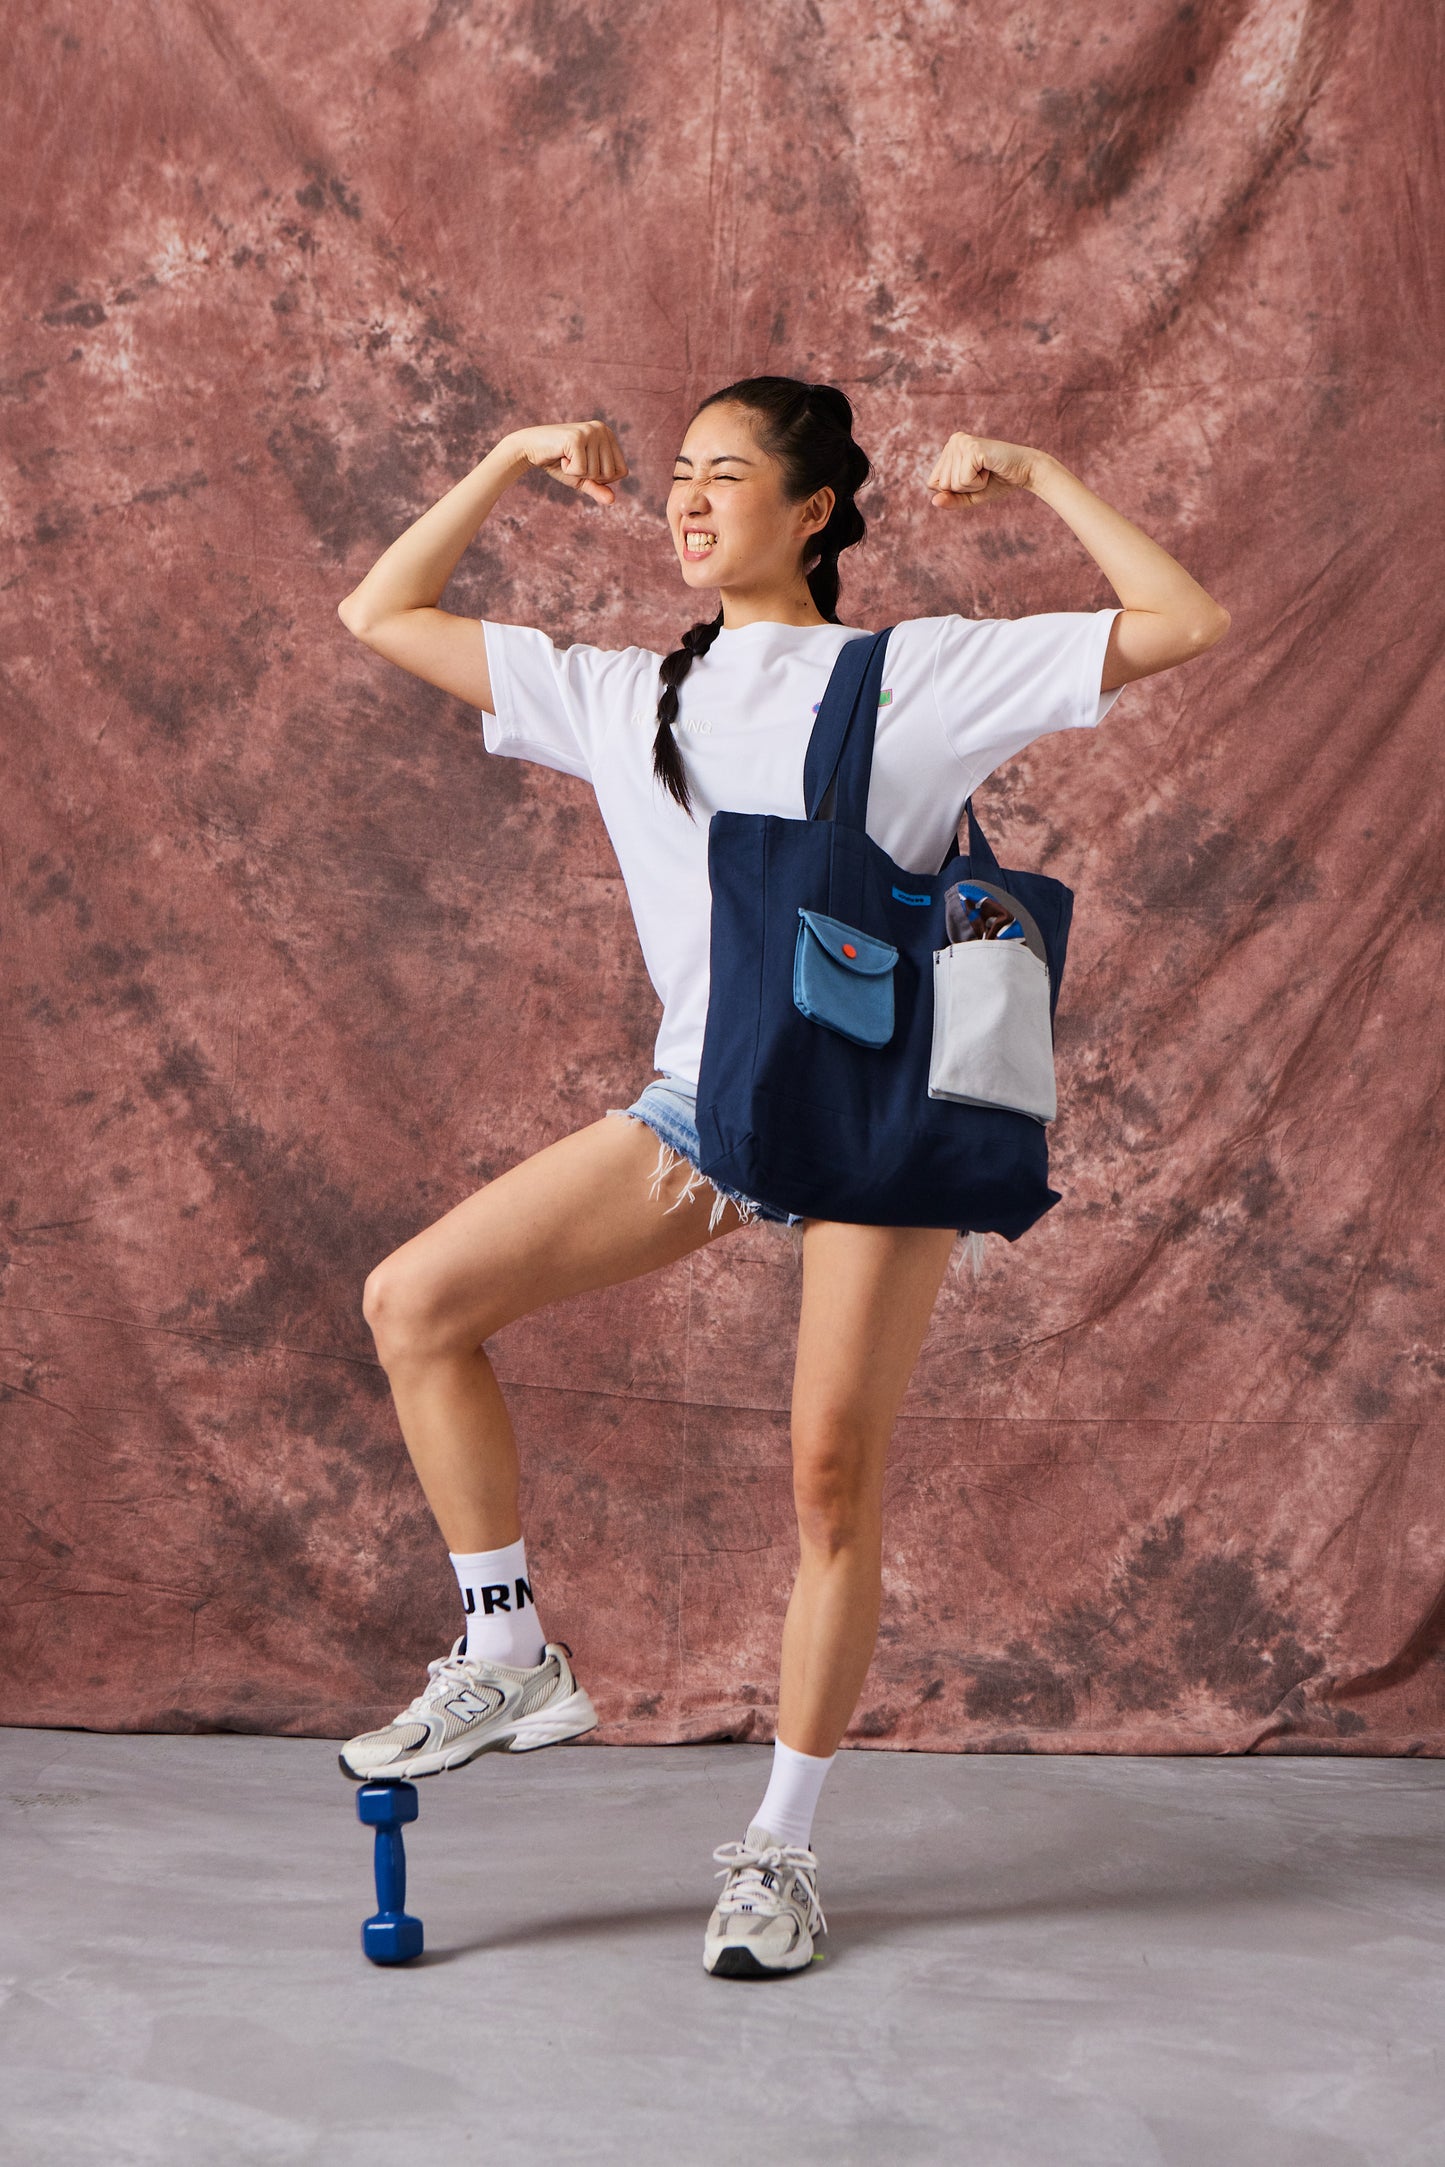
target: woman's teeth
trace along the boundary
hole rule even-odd
[[[689,533],[685,538],[685,546],[688,554],[705,554],[716,545],[717,538],[715,534],[706,534],[700,533]]]

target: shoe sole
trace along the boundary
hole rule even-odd
[[[536,1750],[580,1736],[599,1726],[595,1709],[585,1689],[579,1687],[562,1701],[549,1704],[489,1735],[459,1740],[448,1750],[412,1756],[409,1760],[389,1762],[372,1772],[360,1772],[348,1764],[343,1754],[337,1755],[341,1772],[355,1783],[409,1781],[454,1769],[490,1751],[524,1752]]]
[[[714,1962],[710,1963],[704,1958],[704,1969],[710,1976],[757,1979],[785,1977],[810,1968],[812,1961],[811,1944],[806,1955],[799,1955],[796,1961],[772,1966],[764,1965],[744,1946],[729,1943],[720,1949]]]

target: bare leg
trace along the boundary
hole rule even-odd
[[[627,1280],[672,1262],[743,1223],[731,1202],[710,1234],[708,1222],[716,1194],[704,1183],[671,1211],[692,1170],[672,1165],[654,1197],[648,1191],[659,1149],[657,1136],[640,1120],[605,1116],[504,1172],[387,1257],[367,1278],[363,1308],[391,1386],[401,1430],[429,1505],[451,1552],[498,1548],[519,1539],[518,1460],[513,1428],[482,1342],[509,1321],[570,1295]]]
[[[800,1537],[800,1564],[784,1624],[777,1736],[796,1751],[825,1758],[835,1751],[857,1703],[875,1646],[880,1610],[883,1475],[895,1417],[921,1347],[955,1237],[950,1229],[879,1228],[809,1220],[804,1227],[802,1307],[792,1400],[794,1490]]]

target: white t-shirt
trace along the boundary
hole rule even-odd
[[[721,631],[681,684],[675,732],[696,817],[692,819],[651,774],[662,654],[640,647],[558,646],[538,629],[483,620],[495,714],[483,713],[484,747],[581,777],[591,784],[629,896],[646,968],[664,1011],[653,1054],[657,1069],[696,1089],[708,1001],[711,897],[706,858],[710,815],[718,808],[804,818],[804,757],[816,712],[838,651],[863,628],[831,624],[797,627],[767,620]],[[1122,688],[1100,694],[1101,665],[1117,606],[1090,612],[1052,612],[988,621],[952,615],[898,621],[888,640],[866,820],[867,833],[904,869],[931,881],[962,818],[966,799],[1000,763],[1046,733],[1101,723]]]

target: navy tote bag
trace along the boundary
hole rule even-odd
[[[937,1226],[1017,1238],[1062,1198],[1048,1183],[1046,1127],[1030,1113],[930,1096],[934,955],[948,946],[944,892],[959,879],[987,880],[1018,901],[1031,917],[1047,959],[1050,1037],[1073,908],[1073,891],[1044,874],[1001,868],[967,801],[968,852],[950,851],[936,874],[901,868],[865,832],[865,822],[888,629],[844,644],[818,710],[805,759],[805,819],[719,810],[711,816],[707,846],[711,892],[710,987],[696,1105],[702,1174],[778,1209],[852,1224]]]

